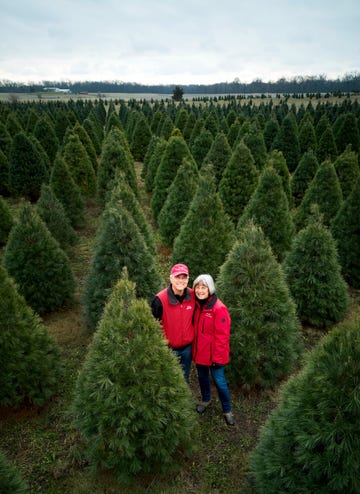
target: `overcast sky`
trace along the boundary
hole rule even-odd
[[[120,81],[147,84],[207,84],[232,81],[237,77],[242,83],[261,78],[264,82],[277,80],[282,77],[325,75],[329,80],[360,71],[360,0],[184,0],[0,0],[0,79],[21,82],[62,81]]]

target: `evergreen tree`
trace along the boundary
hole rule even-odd
[[[124,129],[120,119],[114,109],[114,111],[110,111],[107,118],[105,131],[105,135],[107,135],[111,130],[115,128],[119,130],[120,132],[124,132]]]
[[[99,128],[98,124],[94,122],[94,120],[89,117],[84,120],[82,124],[93,144],[96,152],[97,157],[101,154],[101,148],[102,144],[103,136],[102,130]]]
[[[283,188],[287,198],[288,199],[289,209],[293,208],[294,202],[293,197],[291,192],[291,188],[290,181],[291,180],[289,171],[284,157],[282,152],[277,150],[273,150],[269,152],[267,157],[266,164],[271,165],[279,175],[281,179]]]
[[[174,241],[172,259],[174,263],[183,262],[188,265],[190,273],[210,273],[215,277],[234,241],[234,229],[230,219],[224,211],[219,195],[216,191],[214,172],[211,165],[204,165],[201,171],[198,186],[193,199],[190,204],[188,212],[183,221],[178,235]]]
[[[123,143],[124,135],[117,129],[112,129],[106,137],[103,144],[103,149],[99,163],[97,179],[98,201],[101,206],[104,206],[107,199],[107,195],[112,189],[115,177],[117,172],[121,172],[125,180],[126,180],[136,196],[139,194],[137,184],[134,166],[132,161],[132,157],[129,151]]]
[[[146,218],[139,202],[132,189],[129,185],[121,172],[116,174],[115,179],[114,186],[111,192],[111,196],[112,200],[121,201],[123,205],[131,214],[144,238],[146,245],[151,253],[155,256],[157,252],[154,237],[150,226]]]
[[[318,143],[320,139],[325,130],[330,126],[330,123],[328,115],[325,113],[324,112],[318,121],[318,122],[316,125],[315,130],[317,141]]]
[[[14,223],[13,217],[9,207],[6,201],[0,195],[0,246],[5,245],[7,241],[9,233]]]
[[[235,226],[257,185],[259,178],[259,174],[257,169],[251,152],[242,140],[237,146],[231,156],[222,175],[219,185],[219,194],[225,211],[229,216]]]
[[[314,178],[310,184],[300,204],[293,217],[295,225],[298,231],[306,226],[306,221],[311,212],[312,205],[315,203],[320,207],[320,212],[323,216],[324,225],[329,226],[331,219],[337,214],[342,202],[342,193],[339,181],[333,164],[329,161],[325,161],[320,166]]]
[[[54,125],[50,117],[45,113],[37,120],[37,121],[35,126],[33,130],[33,135],[40,143],[46,152],[51,163],[52,164],[55,158],[57,152],[59,148],[59,142],[55,130]]]
[[[4,153],[2,151],[0,147],[0,195],[4,196],[8,196],[10,194],[9,185],[9,166],[8,159]]]
[[[74,127],[73,127],[72,131],[79,136],[81,142],[85,148],[87,153],[89,157],[94,170],[96,173],[98,167],[97,156],[94,144],[93,143],[84,127],[83,127],[78,121]]]
[[[161,128],[161,124],[163,116],[163,114],[160,110],[156,110],[153,114],[150,124],[150,127],[152,134],[156,135],[158,138],[160,133]]]
[[[116,191],[114,199],[110,198],[104,211],[98,231],[96,236],[90,271],[86,279],[84,293],[84,317],[86,325],[90,331],[94,331],[101,317],[106,302],[110,292],[119,277],[123,267],[127,267],[130,279],[137,283],[137,296],[149,299],[160,289],[161,281],[157,267],[156,260],[147,247],[144,238],[131,214],[116,196]]]
[[[39,405],[45,403],[57,390],[61,374],[60,351],[57,344],[50,335],[40,319],[26,303],[24,298],[19,294],[14,282],[9,276],[4,267],[0,264],[0,363],[1,367],[0,380],[0,406],[17,406],[26,401]]]
[[[199,136],[201,132],[204,127],[204,120],[202,117],[198,117],[193,127],[190,138],[189,143],[190,149],[195,139]]]
[[[180,128],[182,131],[183,136],[186,142],[189,143],[193,129],[195,125],[196,119],[196,117],[193,111],[190,111],[184,128],[182,129]]]
[[[319,163],[322,163],[324,161],[329,160],[331,161],[335,159],[337,155],[337,150],[333,132],[331,126],[329,125],[324,131],[318,140],[318,144],[316,152],[316,155]]]
[[[213,137],[211,132],[207,128],[203,128],[198,136],[194,140],[190,147],[191,153],[195,160],[199,168],[202,166],[204,159],[208,153],[212,145],[213,141]]]
[[[239,120],[238,118],[230,125],[229,130],[227,135],[227,139],[231,148],[234,148],[235,144],[237,141],[240,130],[241,125]]]
[[[7,158],[10,156],[10,152],[12,143],[12,138],[5,125],[1,122],[0,123],[0,148],[4,153]]]
[[[39,152],[31,139],[22,132],[14,136],[11,148],[9,160],[9,187],[12,194],[16,196],[21,196],[34,201],[38,199],[42,183],[47,181],[48,177],[48,172],[45,164]]]
[[[184,158],[192,159],[192,156],[188,147],[183,138],[175,135],[170,138],[168,142],[160,163],[157,169],[154,181],[154,188],[151,200],[151,208],[154,219],[157,221],[158,216],[163,206],[168,193],[168,189],[175,177],[178,169]]]
[[[152,136],[151,130],[147,120],[143,113],[141,111],[137,120],[132,137],[131,146],[131,151],[133,156],[135,160],[139,161],[143,161],[150,141]]]
[[[358,155],[352,150],[351,145],[348,145],[345,150],[336,160],[334,164],[335,170],[339,180],[342,191],[343,198],[346,199],[351,192],[353,188],[360,176],[360,171],[358,161]]]
[[[144,181],[146,176],[150,161],[156,147],[156,146],[160,139],[157,135],[153,134],[150,141],[146,151],[146,153],[143,161],[143,165],[141,171],[141,177]]]
[[[145,190],[149,193],[153,191],[155,179],[158,167],[161,162],[164,153],[167,146],[167,142],[163,138],[159,138],[159,140],[156,144],[154,151],[150,159],[145,178]]]
[[[213,139],[215,137],[219,130],[219,124],[216,112],[214,108],[208,113],[208,114],[205,119],[204,124],[204,128],[210,132]]]
[[[268,152],[269,151],[273,148],[273,143],[280,130],[280,126],[278,120],[274,117],[273,117],[267,121],[265,125],[263,133],[265,145]]]
[[[183,89],[179,86],[175,86],[175,89],[174,87],[173,92],[172,99],[177,102],[182,100],[183,98],[183,93],[184,93]]]
[[[26,494],[28,488],[25,482],[21,476],[18,470],[6,457],[4,453],[0,450],[0,492],[4,493],[19,494]]]
[[[160,137],[166,140],[166,141],[169,140],[171,135],[174,128],[174,124],[170,117],[167,114],[162,123],[162,124],[161,128],[159,132],[159,137]]]
[[[175,123],[175,127],[179,129],[182,135],[187,122],[188,116],[187,110],[184,108],[180,108],[176,115]]]
[[[295,206],[298,206],[301,202],[306,191],[314,177],[319,167],[319,164],[313,150],[309,150],[303,154],[298,166],[293,174],[291,178],[291,190],[293,198],[294,198]]]
[[[360,289],[360,232],[359,228],[360,220],[360,177],[356,183],[352,191],[345,200],[331,224],[331,231],[337,243],[338,252],[343,275],[348,283],[354,288]]]
[[[41,190],[40,196],[36,206],[36,212],[46,225],[51,234],[58,242],[61,248],[65,250],[70,246],[72,246],[76,244],[78,240],[77,234],[71,225],[70,220],[65,211],[64,207],[53,191],[50,186],[43,184]]]
[[[301,123],[299,127],[299,135],[300,155],[302,155],[310,150],[316,151],[317,142],[315,129],[311,117],[306,117]]]
[[[85,148],[77,134],[70,133],[63,149],[63,157],[73,179],[80,189],[81,193],[84,197],[93,197],[96,191],[96,179],[95,172]]]
[[[289,210],[288,201],[279,176],[272,166],[266,166],[260,177],[258,185],[239,219],[237,227],[237,232],[252,218],[254,223],[262,228],[263,232],[269,240],[273,251],[277,259],[281,262],[285,254],[289,250],[294,234],[294,227]]]
[[[300,325],[296,315],[295,305],[290,295],[281,266],[275,259],[268,241],[259,227],[250,222],[244,226],[221,268],[216,283],[218,295],[228,307],[232,321],[230,346],[231,352],[230,362],[227,368],[227,374],[234,385],[250,385],[271,386],[290,372],[301,350],[301,338]]]
[[[297,234],[290,250],[285,258],[283,266],[289,287],[297,307],[297,312],[301,321],[317,327],[327,327],[339,321],[344,317],[348,304],[348,296],[346,283],[342,277],[335,242],[329,230],[324,226],[319,218],[318,208],[314,207],[315,213],[313,218],[309,218],[309,224]]]
[[[250,127],[249,131],[245,134],[243,139],[244,143],[249,149],[253,157],[256,166],[258,170],[262,170],[266,161],[267,153],[266,147],[262,131],[257,128],[253,123]]]
[[[341,123],[335,135],[335,140],[337,149],[340,154],[345,151],[346,147],[350,144],[352,148],[355,152],[360,152],[360,137],[359,130],[355,114],[348,111],[341,120]],[[335,121],[334,128],[336,125]]]
[[[184,158],[183,162],[178,169],[177,173],[169,189],[167,197],[158,217],[159,232],[165,246],[172,247],[174,240],[178,234],[183,220],[186,215],[196,190],[198,179],[198,169],[194,160]]]
[[[23,295],[30,306],[40,315],[44,314],[73,301],[75,282],[69,259],[37,214],[31,207],[29,203],[24,203],[21,209],[18,221],[11,230],[4,254],[4,264],[8,272],[14,279],[18,287],[19,293]]]
[[[288,168],[291,174],[295,170],[298,165],[300,157],[300,149],[298,132],[296,120],[293,113],[289,112],[283,120],[278,133],[273,142],[272,149],[276,149],[281,150],[285,158]]]
[[[68,127],[70,127],[70,121],[68,117],[67,111],[64,109],[60,110],[58,110],[55,115],[54,126],[55,132],[58,139],[59,146],[62,146],[63,140]]]
[[[24,130],[20,121],[18,113],[15,111],[11,111],[8,115],[6,119],[6,128],[11,137],[14,138],[16,134],[24,132]]]
[[[52,190],[63,206],[73,228],[82,228],[85,224],[85,204],[79,188],[75,183],[71,175],[65,162],[59,153],[55,159],[55,160],[52,170],[50,180],[50,185]]]
[[[38,140],[33,134],[29,134],[29,138],[30,140],[33,144],[37,153],[39,153],[40,157],[40,158],[44,164],[46,171],[46,175],[44,181],[44,183],[48,183],[48,180],[50,175],[51,167],[52,163],[50,163],[50,160],[48,155],[41,143]]]
[[[203,160],[203,164],[211,163],[213,165],[215,172],[216,183],[219,184],[223,173],[230,158],[232,153],[232,151],[225,134],[223,132],[219,132],[215,137],[208,152]]]
[[[118,478],[128,478],[140,473],[164,470],[171,465],[172,457],[180,446],[189,452],[193,443],[196,420],[192,411],[192,399],[177,360],[167,346],[159,324],[153,317],[146,301],[135,299],[135,285],[124,276],[114,287],[90,347],[78,379],[74,401],[72,406],[75,425],[85,438],[87,455],[94,466],[111,469]]]
[[[352,321],[341,324],[322,339],[320,343],[309,354],[305,365],[300,373],[291,377],[281,391],[280,399],[277,407],[268,418],[261,432],[260,439],[250,460],[250,474],[254,490],[258,494],[277,494],[281,493],[302,494],[343,494],[360,492],[360,479],[358,469],[358,463],[360,427],[360,407],[358,396],[360,381],[359,363],[360,357],[360,321],[358,313]]]

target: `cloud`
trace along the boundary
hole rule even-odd
[[[283,76],[327,74],[333,78],[346,73],[358,71],[360,59],[358,26],[360,21],[358,3],[354,0],[344,0],[340,3],[322,0],[304,0],[300,3],[289,0],[254,0],[250,2],[242,0],[184,0],[180,2],[173,0],[133,0],[129,2],[84,0],[71,1],[19,0],[15,2],[0,0],[1,13],[0,26],[0,78],[19,81],[54,80],[118,80],[148,84],[189,83],[208,83],[230,81],[236,77],[245,82],[258,78],[272,80]]]

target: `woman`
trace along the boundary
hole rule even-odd
[[[215,292],[215,287],[213,279],[210,274],[202,274],[197,277],[193,284],[196,302],[194,317],[195,335],[193,346],[193,360],[196,364],[202,399],[203,401],[197,405],[197,411],[202,414],[211,403],[211,392],[210,373],[217,389],[218,395],[221,402],[224,418],[227,424],[231,426],[235,425],[235,421],[231,411],[231,407],[230,394],[224,372],[224,367],[229,361],[229,344],[231,319],[227,308],[218,298]]]

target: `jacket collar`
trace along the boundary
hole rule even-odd
[[[218,298],[215,292],[213,295],[209,296],[208,300],[206,302],[203,307],[203,309],[209,310],[213,309],[213,308],[215,304],[218,299]],[[200,305],[198,301],[197,300],[198,305]]]
[[[172,305],[176,305],[177,304],[181,301],[187,301],[191,300],[191,295],[188,289],[189,288],[185,288],[183,297],[176,296],[173,291],[171,284],[170,283],[167,289],[167,292],[170,304]]]

